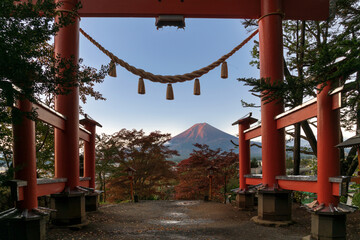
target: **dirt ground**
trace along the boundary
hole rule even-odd
[[[229,204],[224,204],[212,202],[194,201],[143,201],[138,203],[131,203],[111,205],[105,205],[100,207],[99,211],[86,214],[89,224],[84,228],[75,230],[66,228],[61,228],[51,227],[47,233],[47,239],[52,240],[78,240],[82,239],[89,240],[101,239],[105,240],[120,239],[196,239],[206,240],[225,239],[238,239],[251,240],[260,239],[283,240],[301,239],[303,237],[310,234],[310,214],[297,205],[293,205],[293,219],[295,224],[285,227],[268,227],[258,225],[249,220],[250,218],[257,215],[257,211],[240,211]],[[360,212],[349,214],[347,218],[347,226],[348,240],[360,240]]]

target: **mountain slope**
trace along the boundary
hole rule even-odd
[[[188,129],[178,135],[174,137],[168,142],[171,149],[177,150],[181,157],[176,157],[170,160],[177,161],[182,160],[188,158],[190,154],[194,148],[193,144],[197,143],[202,144],[206,144],[210,146],[210,148],[215,149],[219,148],[224,151],[229,151],[232,149],[236,152],[238,152],[238,147],[234,146],[230,141],[232,140],[233,142],[238,143],[238,139],[236,137],[222,131],[206,123],[200,123],[194,125]],[[259,151],[261,152],[261,149],[255,147],[251,147],[252,157],[256,157],[260,154],[256,153]]]

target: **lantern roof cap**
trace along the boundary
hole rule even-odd
[[[102,125],[93,119],[87,114],[85,114],[85,118],[80,120],[79,122],[83,125],[87,123],[93,124],[99,127],[102,127]]]
[[[253,124],[254,123],[258,121],[258,120],[252,117],[250,116],[252,116],[252,112],[249,113],[232,124],[233,125],[239,125],[245,123]]]
[[[336,146],[336,147],[341,148],[356,147],[360,147],[360,130],[357,130],[358,134],[348,139],[337,145]]]

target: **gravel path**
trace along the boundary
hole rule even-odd
[[[260,226],[250,221],[251,217],[257,215],[256,211],[251,212],[239,211],[230,205],[225,205],[220,203],[197,201],[143,201],[139,203],[131,203],[102,206],[97,212],[87,214],[90,224],[83,228],[78,230],[73,230],[65,228],[49,228],[47,235],[47,239],[76,240],[82,239],[86,240],[109,239],[180,239],[198,239],[203,240],[238,239],[251,240],[260,239],[285,240],[300,239],[310,233],[310,214],[294,205],[293,214],[293,220],[297,223],[287,227],[270,227]],[[359,230],[354,236],[351,235],[348,239],[360,239],[360,224],[350,231]]]

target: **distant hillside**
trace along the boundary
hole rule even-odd
[[[202,144],[206,144],[210,146],[210,148],[215,149],[219,148],[225,151],[230,151],[231,149],[238,153],[238,147],[234,146],[230,141],[232,140],[233,142],[238,143],[238,138],[222,131],[206,123],[198,123],[178,135],[174,137],[168,142],[171,149],[177,150],[181,157],[176,157],[170,160],[176,161],[180,161],[189,157],[194,148],[193,144],[197,143]],[[257,147],[251,147],[251,157],[261,157],[261,149]]]

